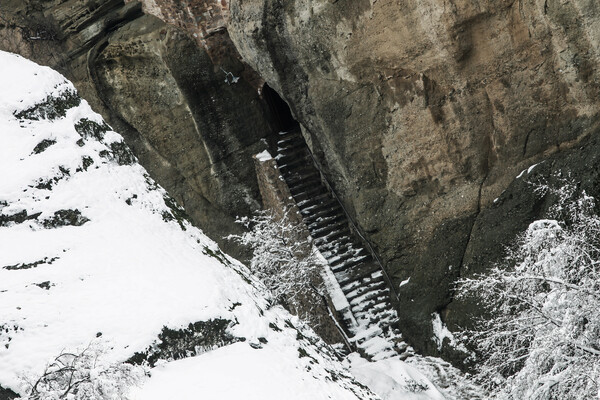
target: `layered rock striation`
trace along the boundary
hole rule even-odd
[[[440,312],[445,322],[454,327],[465,322],[466,306],[452,301],[453,281],[501,257],[503,245],[536,213],[532,193],[526,210],[518,211],[503,208],[490,214],[487,210],[521,170],[553,154],[566,158],[564,150],[575,146],[598,130],[600,6],[588,1],[415,1],[409,0],[303,1],[232,0],[229,32],[243,57],[289,103],[316,157],[353,216],[380,253],[396,285],[411,278],[399,288],[400,301],[398,307],[405,335],[422,351],[436,351],[431,338],[431,313]],[[516,218],[511,222],[504,221],[509,212]],[[480,257],[480,249],[486,248],[485,257]]]

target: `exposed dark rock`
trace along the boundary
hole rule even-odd
[[[59,171],[60,173],[55,176],[51,178],[43,179],[45,178],[41,178],[36,182],[35,188],[40,189],[51,190],[54,185],[61,180],[66,177],[70,175],[70,171],[63,166],[59,166]]]
[[[215,319],[213,320],[196,322],[183,329],[175,330],[164,327],[156,342],[143,352],[136,352],[127,362],[134,364],[140,364],[146,361],[152,368],[158,360],[175,360],[193,356],[215,348],[241,341],[245,341],[245,338],[237,338],[226,331],[232,322],[224,319]]]
[[[0,345],[7,349],[9,348],[12,341],[14,335],[19,332],[23,332],[23,328],[18,325],[14,323],[4,323],[0,325]],[[7,395],[13,392],[9,390],[3,389],[0,385],[0,400],[2,395]],[[1,390],[5,390],[4,392]]]
[[[112,150],[109,152],[104,150],[99,153],[103,157],[113,161],[120,165],[130,165],[137,161],[136,160],[133,154],[124,142],[114,142],[109,144],[109,148]]]
[[[55,212],[53,216],[47,219],[42,220],[41,223],[45,228],[55,228],[67,226],[80,226],[91,220],[82,215],[78,209],[73,210],[71,209],[66,209],[64,210],[60,210]]]
[[[33,152],[33,154],[39,154],[46,150],[49,147],[54,144],[56,144],[56,140],[44,139],[34,147]]]
[[[0,400],[9,400],[16,399],[19,397],[16,393],[9,389],[6,389],[1,386],[0,387]]]
[[[59,258],[57,257],[50,258],[46,257],[42,260],[41,260],[31,263],[24,263],[6,266],[2,267],[3,269],[12,270],[20,270],[34,268],[38,267],[39,265],[46,264],[50,265]]]
[[[51,287],[55,285],[50,282],[51,281],[45,281],[43,282],[34,284],[37,286],[42,289],[49,290],[50,288]]]
[[[177,204],[173,198],[169,196],[164,196],[163,198],[166,206],[170,209],[170,212],[163,212],[162,216],[164,221],[170,221],[175,220],[180,226],[182,230],[186,230],[184,223],[184,221],[190,222],[190,218],[186,211],[181,207]]]
[[[4,226],[8,226],[10,224],[19,224],[24,222],[28,220],[34,220],[38,218],[41,213],[36,213],[29,215],[25,209],[17,213],[9,215],[4,214],[0,214],[0,227]]]
[[[101,125],[94,121],[90,120],[86,118],[83,118],[76,123],[75,126],[76,131],[81,135],[83,139],[88,139],[92,138],[99,141],[103,140],[104,136],[104,133],[111,129],[109,126],[105,124]]]
[[[56,96],[49,96],[45,101],[25,110],[18,112],[14,114],[16,118],[21,119],[34,120],[45,119],[54,120],[65,116],[67,110],[80,104],[81,100],[77,93],[68,90]]]
[[[92,158],[88,156],[84,156],[83,158],[82,156],[82,166],[81,168],[86,171],[94,162]]]

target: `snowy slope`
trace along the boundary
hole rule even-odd
[[[192,333],[195,343],[181,352],[194,357],[157,364],[144,386],[132,392],[132,398],[147,400],[171,398],[320,399],[374,399],[379,398],[355,381],[323,342],[281,308],[270,306],[268,294],[249,274],[244,266],[222,254],[214,243],[186,221],[183,214],[162,189],[153,182],[129,152],[118,134],[110,130],[84,100],[79,100],[72,85],[59,74],[14,55],[0,51],[0,385],[25,394],[20,375],[40,375],[48,361],[62,351],[81,348],[93,342],[105,346],[104,362],[123,362],[138,352],[156,353],[164,326],[176,331],[202,320],[211,328],[214,321],[224,322],[224,331],[214,328],[213,337]]]

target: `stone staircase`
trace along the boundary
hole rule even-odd
[[[327,261],[348,303],[347,307],[338,311],[342,318],[344,327],[349,338],[366,357],[375,360],[401,355],[402,360],[413,354],[413,350],[403,341],[402,336],[397,327],[397,315],[390,301],[390,290],[384,278],[381,267],[363,245],[356,234],[350,228],[350,221],[342,206],[323,181],[299,128],[279,133],[277,155],[276,160],[281,173],[300,211],[316,247]]]

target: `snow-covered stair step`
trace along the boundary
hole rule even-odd
[[[321,227],[340,221],[347,221],[345,217],[340,211],[319,218],[313,222],[307,224],[309,230],[315,229],[319,229]]]
[[[329,254],[325,257],[332,266],[336,266],[344,263],[349,260],[355,260],[359,261],[364,259],[365,257],[370,256],[367,251],[363,248],[357,248],[352,246],[348,248],[341,250],[336,254]]]
[[[305,220],[307,224],[314,223],[318,222],[320,219],[329,218],[344,213],[338,203],[332,200],[332,204],[327,207],[322,207],[318,209],[308,210],[305,212],[300,212],[305,216],[304,220]]]
[[[311,180],[315,181],[315,178],[318,182],[320,179],[320,174],[316,171],[312,170],[308,170],[305,174],[295,174],[290,176],[286,179],[286,183],[292,187],[296,185],[301,184],[306,181]]]
[[[397,323],[397,316],[394,312],[394,314],[388,312],[389,310],[378,312],[377,317],[378,318],[377,323],[378,325],[383,328],[391,326]]]
[[[361,344],[375,337],[379,336],[383,332],[381,328],[375,325],[367,327],[366,327],[358,332],[355,336],[351,338],[351,339],[355,341],[356,343]]]
[[[328,216],[320,219],[319,220],[308,225],[308,230],[312,232],[314,231],[316,232],[322,229],[332,225],[337,224],[341,222],[347,224],[348,224],[348,220],[342,215],[338,213]]]
[[[302,145],[306,144],[301,134],[294,134],[290,133],[289,135],[283,135],[281,136],[285,136],[279,140],[278,140],[277,144],[281,147],[285,146],[289,146],[293,144]]]
[[[297,183],[296,185],[292,185],[289,187],[290,191],[293,195],[296,194],[309,192],[314,189],[319,188],[325,190],[327,190],[320,184],[320,180],[318,176],[314,176],[310,178],[305,178]]]
[[[286,181],[286,183],[288,183],[288,179],[293,179],[300,176],[304,176],[311,173],[315,172],[315,169],[310,167],[310,166],[305,165],[301,165],[295,168],[286,170],[281,172],[283,176]],[[280,165],[278,162],[278,166]]]
[[[299,156],[309,155],[307,150],[306,147],[302,146],[288,146],[290,147],[278,148],[278,160],[282,160],[287,158],[291,158]]]
[[[388,326],[395,321],[395,315],[389,313],[389,303],[386,298],[386,301],[371,301],[369,305],[365,306],[361,305],[357,305],[351,306],[354,314],[357,319],[367,319],[374,322],[376,321],[378,325],[382,326]]]
[[[332,232],[325,236],[318,238],[316,238],[314,242],[318,246],[329,241],[331,241],[339,239],[348,239],[349,241],[350,232],[348,228],[344,228],[346,229],[338,230]]]
[[[353,248],[355,245],[351,239],[346,236],[330,242],[328,243],[324,243],[317,245],[318,250],[323,254],[327,254],[328,257],[337,252],[343,252],[349,248]]]
[[[364,250],[357,250],[353,249],[338,255],[327,258],[334,272],[340,272],[348,268],[353,264],[370,262],[372,259],[370,255]]]
[[[277,144],[278,148],[282,150],[283,151],[289,151],[293,149],[300,148],[303,146],[304,139],[302,137],[298,136],[294,136],[279,141]]]
[[[289,184],[290,193],[297,194],[305,192],[310,191],[316,188],[321,188],[327,190],[320,183],[320,176],[315,176],[311,174],[302,175],[302,179],[297,181],[295,184]]]
[[[324,187],[318,186],[302,191],[292,192],[292,196],[297,203],[304,201],[310,200],[323,195],[330,196]]]
[[[385,285],[385,282],[380,278],[376,278],[368,277],[361,280],[357,280],[341,286],[342,292],[346,295],[349,293],[355,292],[359,289],[372,286],[379,285],[383,282]]]
[[[338,206],[336,199],[329,199],[323,203],[311,205],[310,207],[299,207],[301,213],[303,218],[309,215],[314,215],[316,212],[320,215],[328,215],[331,209]]]
[[[297,203],[300,208],[308,208],[314,205],[318,205],[325,201],[331,200],[329,193],[323,193],[323,194],[315,196],[315,197],[305,200],[300,201]]]
[[[279,168],[283,171],[293,171],[298,169],[298,167],[302,167],[307,161],[309,158],[308,154],[304,156],[295,158],[286,163],[281,165]]]
[[[365,260],[361,259],[357,260],[355,259],[349,260],[343,263],[330,268],[335,274],[352,272],[355,268],[359,267],[365,263],[370,262],[371,260],[370,256],[366,256]]]
[[[352,271],[345,271],[338,273],[334,274],[339,283],[342,287],[347,285],[353,282],[358,282],[363,281],[368,282],[371,278],[373,274],[377,272],[378,267],[374,263],[370,263],[365,265],[360,265],[353,268]]]
[[[384,298],[385,299],[389,299],[389,289],[386,288],[385,290],[375,290],[369,291],[361,295],[349,300],[350,306],[362,304],[371,301],[374,299]]]
[[[337,255],[341,256],[349,252],[356,252],[356,245],[350,241],[346,242],[337,242],[332,246],[323,246],[319,249],[324,257],[328,260],[333,257]]]
[[[375,291],[380,290],[387,289],[387,284],[383,281],[374,282],[369,285],[360,286],[360,287],[350,290],[345,293],[347,299],[350,303],[356,298]]]
[[[304,149],[292,149],[286,154],[281,154],[277,156],[277,161],[281,163],[284,166],[292,163],[296,161],[303,160],[311,155]]]
[[[350,222],[341,205],[322,181],[321,174],[314,164],[311,154],[299,130],[298,129],[285,133],[279,133],[278,154],[275,158],[284,179],[308,229],[314,244],[326,260],[348,302],[343,310],[337,310],[341,317],[343,328],[366,357],[374,359],[383,359],[400,354],[402,358],[408,357],[410,348],[403,340],[397,328],[398,318],[389,298],[390,292],[379,266],[350,228]]]
[[[379,321],[379,318],[377,318],[377,313],[384,310],[388,309],[390,305],[386,295],[384,298],[378,297],[374,300],[356,305],[351,308],[353,312],[357,318],[366,318],[370,320],[375,320]]]
[[[313,238],[317,238],[325,236],[334,231],[337,231],[344,228],[348,228],[348,221],[341,220],[317,229],[309,229],[310,233]]]
[[[371,271],[375,270],[375,272],[365,274],[363,269],[356,271],[354,278],[346,281],[340,282],[340,285],[343,291],[363,285],[369,284],[373,282],[378,282],[382,279],[374,274],[378,273],[375,269],[376,267],[370,262]],[[336,278],[340,277],[341,278],[349,275],[349,272],[343,272],[336,275]]]

